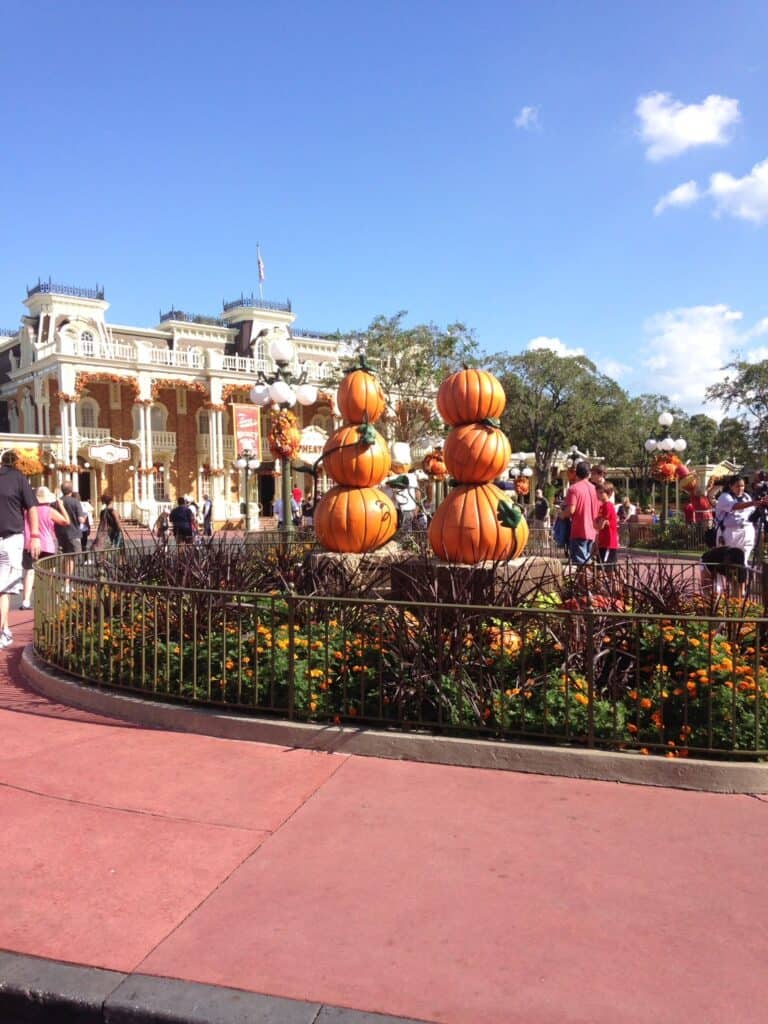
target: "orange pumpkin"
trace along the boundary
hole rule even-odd
[[[326,442],[323,452],[324,467],[327,473],[336,483],[349,486],[368,487],[381,483],[389,473],[391,465],[391,457],[386,443],[383,437],[371,427],[367,428],[375,434],[374,444],[365,444],[361,436],[362,427],[351,425],[337,430]]]
[[[381,385],[375,376],[368,369],[358,368],[347,373],[339,386],[337,394],[337,405],[344,420],[349,424],[374,423],[381,418],[386,408],[386,399]]]
[[[445,422],[453,426],[470,423],[489,418],[499,418],[504,410],[506,399],[501,384],[495,376],[486,371],[478,369],[464,369],[453,374],[443,381],[438,391],[437,405],[440,415]]]
[[[374,550],[389,541],[397,531],[397,512],[393,501],[382,491],[374,487],[359,488],[337,485],[325,494],[315,508],[314,517],[314,527],[317,538],[326,550],[345,553],[361,553]]]
[[[501,524],[498,519],[498,502],[508,500],[505,492],[492,484],[460,485],[452,490],[439,506],[430,524],[428,535],[430,544],[437,557],[452,562],[474,564],[488,560],[505,560],[517,557],[524,549],[528,539],[528,527],[524,517],[514,530]]]
[[[449,432],[444,448],[445,463],[450,474],[461,483],[482,483],[492,481],[506,472],[511,456],[511,444],[501,429],[479,422],[456,427]]]
[[[514,484],[517,494],[524,497],[528,495],[530,491],[530,483],[528,477],[521,475],[515,479]]]

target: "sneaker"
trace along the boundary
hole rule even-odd
[[[3,649],[11,645],[13,641],[13,636],[9,630],[3,630],[0,634],[0,649]]]
[[[26,602],[22,602],[19,607],[20,607],[20,610],[31,610],[31,604]]]

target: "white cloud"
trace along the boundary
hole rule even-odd
[[[716,95],[707,96],[702,103],[685,105],[667,93],[656,92],[639,98],[635,110],[641,122],[639,132],[640,136],[647,145],[646,158],[654,162],[678,155],[693,147],[708,144],[724,145],[731,141],[726,130],[741,119],[738,100]]]
[[[609,359],[599,361],[595,360],[596,364],[600,372],[614,380],[618,381],[632,373],[634,368],[630,365],[613,360]]]
[[[555,338],[544,336],[538,336],[528,342],[526,347],[528,351],[545,350],[550,350],[560,357],[565,357],[580,356],[585,354],[584,349],[580,348],[576,349],[569,349],[559,338]]]
[[[540,126],[539,119],[539,108],[534,106],[524,106],[515,118],[514,123],[516,127],[528,130],[536,129]]]
[[[656,204],[653,211],[655,215],[659,215],[664,210],[669,207],[682,206],[688,206],[698,201],[702,196],[698,184],[693,179],[680,185],[673,189],[659,200]]]
[[[749,351],[746,355],[746,362],[754,364],[768,359],[768,346],[759,346]]]
[[[735,178],[729,173],[721,172],[711,175],[708,193],[715,202],[718,213],[728,213],[738,218],[758,223],[768,220],[768,158],[753,167],[750,173],[741,178]]]
[[[646,390],[669,396],[670,402],[690,412],[703,411],[717,417],[722,415],[718,406],[704,406],[704,389],[725,377],[724,365],[733,359],[738,345],[744,341],[745,334],[737,329],[744,315],[723,304],[709,306],[700,306],[680,308],[656,314],[644,324],[648,339],[646,350],[647,355],[642,364],[653,375]]]

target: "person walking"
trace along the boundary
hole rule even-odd
[[[209,494],[203,494],[202,515],[203,536],[208,538],[212,537],[213,532],[212,523],[213,506]]]
[[[91,500],[79,498],[80,502],[82,514],[80,529],[81,535],[81,547],[82,551],[86,551],[90,534],[92,529],[94,509]]]
[[[569,552],[571,560],[575,565],[584,565],[589,561],[596,536],[595,522],[599,512],[599,503],[595,486],[589,481],[590,469],[588,462],[580,461],[575,466],[576,481],[568,490],[561,515],[571,521]]]
[[[119,548],[123,546],[123,530],[120,518],[113,506],[113,498],[112,494],[104,493],[101,498],[102,506],[99,517],[99,523],[95,539],[92,545],[92,549],[103,550],[109,547]]]
[[[170,513],[169,519],[177,544],[192,544],[196,528],[196,520],[192,509],[185,498],[182,496],[177,499],[177,504]]]
[[[18,453],[10,448],[0,456],[0,649],[8,647],[14,640],[9,628],[10,594],[19,592],[22,584],[22,565],[24,542],[24,510],[27,512],[29,524],[29,548],[32,559],[38,558],[41,550],[37,501],[28,481],[17,468]]]
[[[65,481],[61,487],[61,497],[58,504],[58,510],[68,518],[66,524],[55,523],[55,531],[59,549],[63,554],[73,554],[82,550],[81,541],[81,530],[82,510],[80,501],[73,496],[73,484],[69,481]],[[65,575],[70,575],[73,568],[73,559],[68,559],[64,567]]]
[[[56,526],[68,526],[70,521],[67,515],[59,508],[56,497],[47,486],[39,486],[35,493],[38,504],[37,512],[40,547],[38,558],[57,554],[58,546],[55,531]],[[31,552],[31,529],[28,510],[24,517],[24,546],[22,558],[22,567],[24,571],[21,610],[31,610],[31,600],[35,578],[35,565],[36,561]]]
[[[728,478],[715,506],[714,513],[715,521],[721,532],[722,542],[725,546],[739,548],[744,552],[744,563],[748,566],[755,544],[755,529],[751,517],[755,508],[764,509],[768,507],[768,498],[753,500],[746,491],[746,483],[743,477],[737,474]]]
[[[600,505],[596,525],[598,530],[597,543],[601,564],[616,565],[619,545],[617,511],[613,500],[614,492],[613,483],[608,482],[597,485],[596,490]]]
[[[541,531],[545,531],[549,528],[550,522],[549,523],[550,510],[549,503],[545,497],[542,489],[536,489],[533,510],[534,528]]]

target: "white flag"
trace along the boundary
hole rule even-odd
[[[260,254],[260,250],[257,248],[258,279],[261,284],[265,280],[264,264]]]

